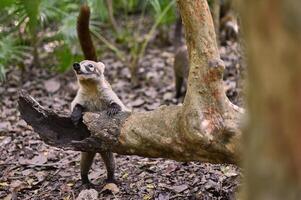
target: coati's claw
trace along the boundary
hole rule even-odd
[[[109,108],[108,107],[107,114],[110,116],[112,116],[116,114],[121,111],[121,107],[117,104],[116,103],[112,103]]]
[[[74,125],[77,126],[81,120],[82,116],[77,116],[71,115],[71,119]]]
[[[112,108],[108,110],[107,113],[109,116],[112,116],[118,113],[119,111],[119,110]]]

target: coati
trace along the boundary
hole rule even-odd
[[[180,98],[183,94],[182,89],[184,86],[184,91],[186,91],[186,83],[189,71],[189,60],[188,53],[186,45],[183,45],[176,49],[176,50],[174,58],[174,63],[173,67],[174,67],[175,80],[176,94],[176,98]]]
[[[182,43],[181,39],[182,37],[182,21],[180,16],[176,23],[174,35],[174,44],[175,48],[174,59],[174,65],[173,63],[175,78],[176,98],[180,98],[186,92],[182,92],[183,86],[186,91],[186,83],[189,72],[190,65],[189,64],[189,58],[186,45]],[[220,0],[220,24],[220,29],[221,37],[219,37],[223,44],[225,44],[224,40],[225,41],[232,40],[237,40],[239,31],[238,23],[237,18],[232,10],[232,0]]]
[[[232,0],[221,0],[220,3],[220,29],[221,39],[222,43],[226,43],[225,42],[230,40],[235,41],[238,39],[239,29],[238,22],[238,18],[233,10],[233,4]]]
[[[188,76],[189,70],[189,60],[187,48],[185,44],[182,44],[181,40],[182,36],[182,21],[180,17],[177,20],[175,29],[174,42],[175,46],[174,63],[173,65],[175,78],[176,97],[177,99],[181,97],[183,93],[182,94],[182,89],[186,83],[185,83]],[[186,87],[183,89],[186,90]]]
[[[77,19],[77,32],[80,44],[86,60],[79,63],[74,63],[73,68],[75,72],[80,86],[76,96],[71,105],[71,118],[74,124],[78,124],[82,117],[82,112],[87,111],[96,111],[107,110],[108,114],[111,115],[115,114],[120,111],[126,110],[126,108],[117,96],[112,90],[109,84],[104,77],[104,72],[105,66],[102,62],[97,62],[97,58],[95,48],[90,33],[89,27],[90,9],[86,4],[82,4],[79,15]],[[82,152],[80,165],[81,171],[81,180],[84,185],[89,184],[88,173],[93,161],[96,152]],[[113,154],[112,152],[99,152],[103,160],[107,170],[107,182],[115,182],[114,176],[115,164]]]
[[[226,41],[237,41],[239,32],[239,28],[237,18],[232,11],[226,14],[222,19],[221,17],[220,25],[221,35],[221,39],[223,43]]]
[[[73,64],[73,68],[78,80],[79,88],[76,96],[71,104],[71,119],[76,126],[82,119],[82,113],[88,111],[101,111],[106,110],[108,115],[111,116],[121,111],[129,111],[124,105],[112,89],[110,85],[106,80],[104,76],[104,72],[105,66],[102,62],[97,62],[89,60],[85,60],[81,62]],[[88,173],[91,167],[96,152],[82,152],[80,165],[81,171],[81,179],[83,184],[89,184]],[[107,178],[106,182],[115,182],[114,173],[115,166],[113,154],[112,152],[99,152],[101,155],[106,167],[107,171]]]

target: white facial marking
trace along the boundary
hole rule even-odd
[[[100,62],[97,62],[99,68],[102,74],[104,73],[105,67],[104,63]]]
[[[81,66],[81,70],[84,74],[88,73],[88,72],[83,64],[81,64],[80,68]]]

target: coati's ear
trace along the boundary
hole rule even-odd
[[[104,63],[100,62],[97,62],[99,68],[102,74],[104,73],[105,67]]]

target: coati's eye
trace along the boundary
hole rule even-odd
[[[89,69],[90,68],[91,68],[95,67],[91,64],[88,64]]]

